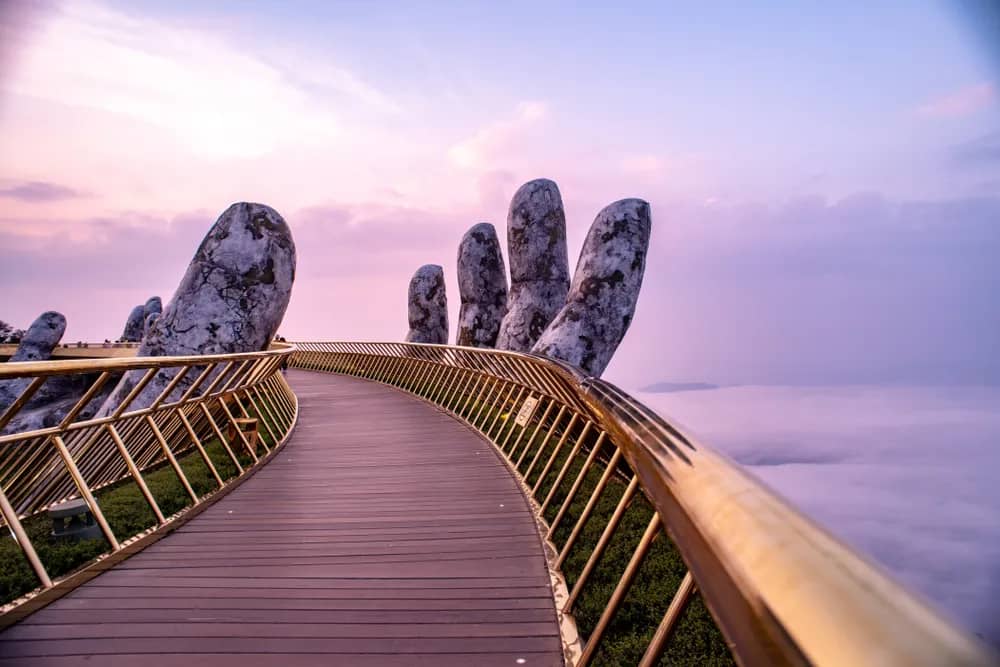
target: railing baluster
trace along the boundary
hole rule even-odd
[[[580,470],[576,479],[565,497],[559,510],[550,525],[548,530],[547,537],[551,539],[568,510],[591,467],[596,459],[606,437],[606,433],[602,432]]]
[[[47,379],[45,376],[34,377],[25,389],[4,412],[0,417],[0,432],[17,414],[32,397]]]
[[[588,420],[575,443],[547,494],[545,499],[541,505],[540,511],[543,515],[551,501],[580,450],[594,423]]]
[[[191,485],[179,463],[176,459],[167,442],[155,421],[151,415],[147,415],[146,419],[171,467],[172,467],[194,504],[198,504],[200,501],[198,496]]]
[[[81,474],[72,456],[68,450],[61,436],[56,435],[51,438],[75,485],[89,507],[102,532],[114,551],[118,551],[121,547],[90,489],[86,481]]]
[[[15,511],[0,487],[0,512],[18,544],[22,550],[43,587],[51,588],[53,584],[30,539],[24,529]]]
[[[564,544],[554,564],[557,569],[561,566],[582,530],[614,472],[621,458],[621,449],[616,449],[602,476],[593,490],[571,533]]]
[[[570,436],[576,424],[580,417],[578,413],[574,413],[571,418],[570,422],[565,426],[561,436],[543,468],[539,474],[531,489],[532,496],[536,497],[540,486],[548,474],[563,446]]]
[[[671,602],[651,640],[640,662],[638,667],[651,667],[658,663],[673,629],[689,601],[695,589],[694,580],[689,570],[684,576]]]
[[[158,524],[164,524],[165,518],[129,452],[114,426],[110,423],[104,425],[106,429],[111,436],[120,455],[125,462],[130,474],[139,488],[141,493],[152,510],[156,518]]]
[[[198,406],[201,410],[214,433],[240,474],[241,476],[245,471],[243,466],[231,448],[226,438],[215,421],[205,403],[198,403]]]
[[[189,437],[216,481],[219,488],[223,487],[225,483],[208,454],[192,425],[181,408],[177,408],[177,414],[183,425]]]
[[[527,469],[523,475],[523,479],[527,482],[534,468],[543,454],[548,443],[551,439],[552,434],[555,433],[567,409],[566,405],[561,405],[557,414],[538,447]]]
[[[609,600],[604,609],[597,624],[588,638],[582,656],[575,667],[586,667],[595,656],[602,637],[624,598],[655,537],[661,528],[661,522],[659,516],[654,513],[644,533]]]
[[[639,481],[638,476],[633,476],[620,499],[613,513],[591,553],[586,564],[575,582],[572,590],[563,608],[563,612],[570,612],[576,600],[581,593],[592,572],[598,563],[627,509],[629,504],[639,488]]]

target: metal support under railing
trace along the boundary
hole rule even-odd
[[[109,546],[104,556],[113,556],[155,533],[167,531],[188,512],[216,498],[249,475],[285,443],[297,418],[298,401],[278,369],[293,352],[293,346],[276,345],[274,349],[255,353],[177,357],[113,358],[0,364],[0,381],[21,390],[16,400],[0,413],[0,516],[38,579],[40,587],[3,607],[2,627],[41,592],[51,596],[72,588],[82,571],[79,567],[58,579],[43,561],[25,525],[53,505],[74,498],[83,498]],[[136,535],[118,535],[102,511],[100,494],[128,481],[135,484],[156,522]],[[13,432],[18,417],[34,409],[52,409],[32,404],[32,399],[49,382],[87,387],[59,418],[57,425]],[[173,472],[190,502],[180,511],[165,513],[146,482],[147,475],[164,466]],[[136,383],[109,416],[92,417],[108,392],[127,373]],[[190,456],[208,470],[215,488],[198,495],[182,464]],[[237,424],[237,418],[257,420],[265,456],[258,456]],[[232,443],[223,431],[230,427],[239,437]],[[236,474],[225,476],[218,468],[230,465]],[[164,387],[154,394],[147,391],[151,385]],[[102,347],[89,348],[99,355]]]
[[[707,606],[734,660],[742,665],[990,665],[997,659],[980,642],[958,629],[884,574],[882,570],[835,539],[730,461],[696,441],[611,384],[584,376],[575,368],[536,356],[501,351],[418,344],[341,342],[296,343],[293,367],[350,375],[390,384],[443,408],[476,429],[496,447],[523,485],[548,544],[568,664],[583,667],[597,660],[639,573],[655,550],[660,555],[672,543],[686,568],[675,589],[661,600],[662,617],[653,618],[635,663],[654,666],[677,640],[682,617],[697,597]],[[605,571],[610,546],[628,536],[635,542],[627,559],[613,576]],[[641,505],[651,512],[644,528],[628,517]],[[597,599],[600,613],[583,627],[580,616],[584,606],[591,610]],[[585,641],[576,638],[577,624]]]

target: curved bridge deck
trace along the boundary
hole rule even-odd
[[[5,665],[290,665],[561,665],[563,661],[549,577],[534,520],[517,483],[486,440],[450,416],[389,386],[341,376],[290,370],[289,380],[300,400],[300,424],[282,452],[252,478],[177,531],[0,634],[0,664]]]

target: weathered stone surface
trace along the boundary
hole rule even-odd
[[[54,376],[47,379],[2,432],[10,433],[47,427],[56,425],[84,394],[92,382],[97,379],[97,374]],[[38,317],[25,334],[15,354],[9,360],[13,362],[45,361],[51,358],[52,352],[59,343],[66,327],[66,318],[61,314],[50,310]],[[25,378],[0,381],[0,413],[10,406],[30,384],[31,379]],[[89,413],[85,410],[81,413],[81,418],[86,418],[95,412],[92,406]]]
[[[122,335],[121,340],[127,342],[136,342],[140,341],[142,337],[145,314],[145,306],[141,304],[134,307],[130,312]]]
[[[457,260],[459,289],[461,302],[456,340],[457,345],[491,348],[495,345],[501,322],[507,311],[507,277],[502,253],[494,225],[487,223],[479,223],[470,228],[463,237],[459,247]]]
[[[554,182],[546,179],[537,179],[524,184],[513,196],[508,215],[508,256],[510,264],[511,280],[507,304],[508,311],[501,324],[496,344],[497,349],[528,351],[565,303],[569,285],[569,276],[565,216],[559,190]]]
[[[408,312],[409,332],[405,338],[406,342],[444,344],[448,342],[448,319],[446,291],[442,266],[429,264],[420,267],[414,274],[409,284],[408,295]]]
[[[232,205],[221,215],[202,242],[171,300],[151,328],[138,350],[138,356],[200,355],[257,351],[267,348],[279,326],[287,307],[295,274],[296,252],[290,229],[284,219],[270,207],[260,204],[243,202]],[[166,386],[175,374],[171,369],[159,372],[128,408],[147,407]],[[125,375],[100,410],[101,415],[110,414],[141,378],[143,371],[133,371]],[[182,391],[197,374],[192,372],[179,384],[177,392]]]
[[[151,312],[146,318],[144,326],[143,337],[144,338],[148,336],[150,331],[160,316],[161,312]]]
[[[153,296],[145,302],[143,309],[143,318],[144,322],[148,321],[150,314],[160,314],[162,311],[162,302],[160,296]]]
[[[69,411],[74,407],[100,375],[99,372],[50,377],[0,433],[7,434],[52,427],[58,425]],[[121,374],[117,374],[112,376],[80,411],[76,419],[81,420],[92,418],[112,390]],[[0,405],[0,411],[6,408]]]
[[[41,314],[31,325],[23,337],[16,351],[9,361],[13,362],[26,361],[43,361],[49,359],[53,350],[59,343],[65,331],[66,325],[66,319],[62,314],[54,311],[48,311]]]
[[[66,319],[62,314],[52,311],[47,311],[36,319],[25,333],[14,354],[10,357],[9,362],[45,361],[50,358],[53,350],[59,343],[66,327]],[[17,399],[30,383],[31,379],[24,378],[0,381],[0,413]]]
[[[650,235],[651,219],[649,203],[639,199],[624,199],[609,205],[598,214],[585,240],[566,304],[534,345],[532,352],[570,362],[595,377],[603,373],[631,323],[642,282]]]

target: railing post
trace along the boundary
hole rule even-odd
[[[120,550],[121,546],[110,527],[84,478],[81,474],[72,456],[68,450],[61,436],[55,435],[51,439],[55,446],[78,490],[87,504],[110,545],[114,551]]]
[[[0,489],[0,510],[7,525],[13,534],[14,538],[22,550],[43,587],[51,588],[53,584],[30,539],[24,529],[14,509],[9,502],[1,487]]]

